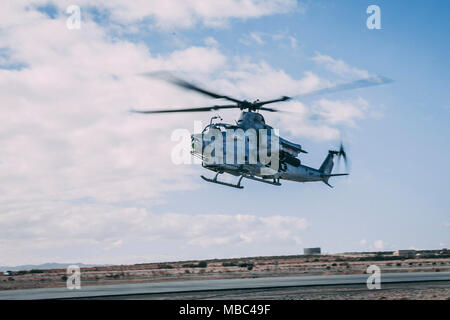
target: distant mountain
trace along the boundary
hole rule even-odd
[[[41,270],[46,269],[55,269],[66,268],[71,265],[77,265],[80,267],[88,267],[101,266],[99,265],[89,265],[81,263],[44,263],[46,264],[35,265],[31,265],[9,266],[0,266],[0,272],[9,271],[17,271],[28,270],[37,269]]]

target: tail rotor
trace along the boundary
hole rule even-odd
[[[342,141],[340,145],[339,151],[336,151],[335,154],[338,158],[337,163],[338,164],[337,167],[340,168],[340,159],[343,158],[346,170],[347,172],[349,168],[347,159],[347,155],[344,148]]]

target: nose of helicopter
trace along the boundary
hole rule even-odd
[[[191,137],[191,146],[193,151],[201,150],[202,142],[202,135],[200,134],[192,134]]]

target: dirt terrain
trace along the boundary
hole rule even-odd
[[[431,283],[403,283],[399,284],[395,283],[382,284],[381,290],[368,290],[366,286],[362,285],[328,286],[314,286],[304,287],[282,288],[238,290],[232,290],[182,293],[137,295],[133,296],[123,296],[103,297],[100,299],[107,299],[120,300],[124,299],[141,300],[239,300],[388,300],[450,300],[450,281],[440,281]]]
[[[127,265],[92,267],[81,268],[81,286],[132,283],[213,279],[253,278],[258,277],[323,275],[358,274],[365,273],[368,266],[374,264],[380,267],[382,272],[431,272],[450,271],[450,258],[448,254],[425,258],[403,258],[381,253],[348,254],[330,255],[263,257],[212,260],[200,261],[189,261]],[[65,269],[14,271],[11,275],[0,275],[0,290],[60,287],[66,287],[67,274]],[[440,297],[448,297],[448,291],[444,291]]]

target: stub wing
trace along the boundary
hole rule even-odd
[[[301,146],[301,145],[293,143],[287,140],[280,137],[279,136],[280,148],[281,150],[289,154],[294,157],[297,157],[299,153],[307,153],[307,151],[303,150]]]

